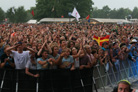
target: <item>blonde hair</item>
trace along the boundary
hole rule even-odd
[[[66,48],[61,51],[63,52],[69,52],[67,51],[71,52],[71,49],[70,48]]]
[[[86,51],[86,48],[90,47],[90,45],[85,45],[84,48]]]

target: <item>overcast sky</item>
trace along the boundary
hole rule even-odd
[[[18,8],[20,6],[25,6],[23,7],[27,10],[28,9],[31,9],[29,8],[35,6],[36,2],[36,0],[0,0],[0,7],[5,11],[7,11],[9,8],[15,6],[13,7]]]
[[[134,7],[137,6],[138,8],[138,0],[93,0],[94,4],[94,7],[98,7],[100,10],[103,6],[107,5],[112,9],[116,8],[117,9],[122,7],[125,8],[130,8],[132,11]],[[0,7],[5,11],[11,7],[15,6],[14,7],[16,8],[20,6],[24,6],[26,10],[29,9],[31,9],[29,8],[35,6],[36,3],[35,0],[0,0]]]
[[[112,9],[116,8],[117,9],[121,8],[121,7],[125,8],[129,8],[129,9],[133,10],[133,9],[135,6],[138,7],[138,0],[93,0],[94,4],[94,7],[98,7],[100,10],[103,6],[107,5]]]

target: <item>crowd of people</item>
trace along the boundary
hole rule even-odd
[[[28,70],[33,69],[41,70],[50,69],[69,69],[71,70],[89,68],[93,67],[98,64],[107,66],[114,67],[117,69],[121,68],[120,67],[120,62],[125,62],[129,59],[129,62],[135,62],[137,61],[138,51],[138,44],[137,40],[138,34],[138,27],[137,25],[127,24],[123,25],[111,24],[95,24],[97,25],[89,24],[79,24],[71,23],[73,24],[65,23],[66,24],[60,23],[53,23],[51,24],[1,24],[0,27],[0,68],[11,69],[25,69],[25,73],[31,76],[35,77],[39,77],[39,74],[33,74]],[[105,37],[106,35],[110,35],[109,42],[103,42],[101,47],[97,41],[93,40],[93,35],[100,37]]]

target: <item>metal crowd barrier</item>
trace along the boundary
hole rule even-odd
[[[90,69],[77,70],[71,71],[67,69],[48,70],[35,71],[33,70],[30,72],[35,73],[39,73],[40,75],[40,77],[39,78],[35,78],[27,75],[25,74],[25,70],[7,70],[1,69],[0,72],[0,92],[93,92],[93,90],[97,90],[95,91],[98,92],[98,90],[96,89],[103,88],[103,92],[108,92],[105,88],[106,86],[110,86],[111,88],[115,87],[120,80],[125,79],[129,80],[130,82],[137,81],[138,79],[138,65],[136,60],[136,62],[128,61],[120,61],[120,67],[118,70],[118,72],[114,65],[111,67],[110,65],[109,71],[106,71],[106,65],[104,64],[103,66],[99,65],[97,65],[94,67]]]
[[[71,71],[67,69],[63,70],[62,69],[52,70],[46,70],[36,71],[32,70],[31,72],[33,73],[37,73],[37,71],[40,75],[40,77],[39,78],[35,78],[27,75],[25,74],[25,70],[7,70],[1,69],[0,72],[0,83],[1,87],[0,88],[0,92],[94,92],[92,91],[93,89],[93,70],[92,68],[90,69],[79,70]]]
[[[98,89],[101,88],[103,89],[103,92],[109,92],[104,88],[108,86],[109,86],[113,88],[116,86],[119,81],[125,79],[131,82],[131,83],[138,80],[138,61],[135,62],[128,60],[124,61],[120,61],[120,67],[117,72],[117,68],[116,70],[115,66],[112,66],[111,68],[111,65],[108,72],[106,72],[105,66],[106,68],[105,64],[103,65],[96,65],[94,68],[93,74],[94,78],[95,82],[96,80],[96,85]]]

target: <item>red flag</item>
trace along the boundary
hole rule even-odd
[[[102,43],[105,42],[109,43],[109,36],[111,35],[107,35],[104,37],[98,37],[94,35],[93,40],[96,40],[98,42],[99,46],[102,46]]]
[[[64,18],[63,14],[61,17],[62,18]]]
[[[31,14],[34,16],[34,11],[32,10]]]
[[[90,17],[90,15],[89,15],[86,17],[87,21]]]

